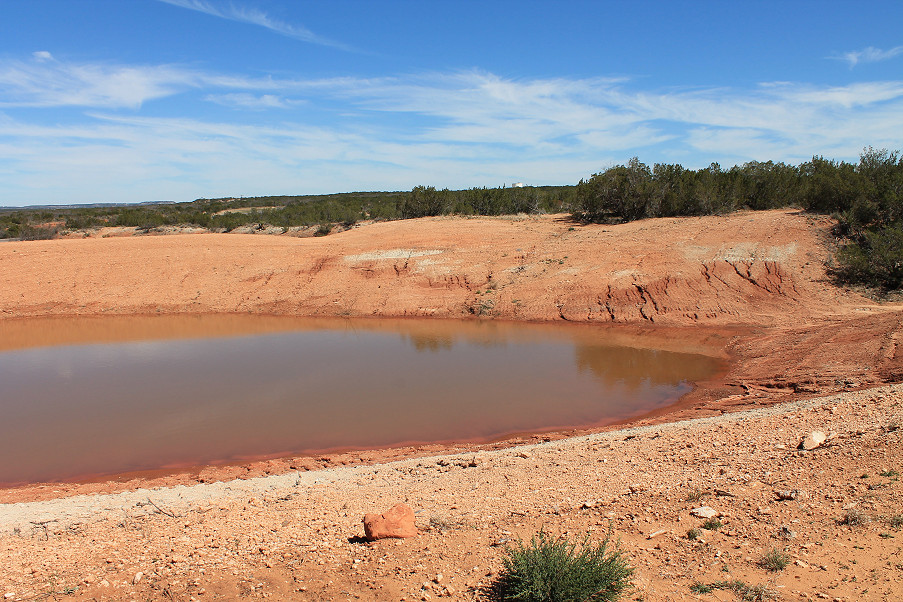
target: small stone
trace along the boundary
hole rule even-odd
[[[366,538],[372,540],[387,538],[405,538],[417,535],[414,512],[407,504],[399,503],[383,514],[366,514],[363,519]]]
[[[717,517],[719,515],[718,511],[717,511],[710,507],[706,506],[700,506],[702,507],[695,508],[690,511],[691,515],[696,517],[705,519]]]
[[[438,584],[442,582],[445,576],[441,573],[437,573],[433,581]]]
[[[7,599],[11,599],[15,597],[15,593],[11,592],[9,592],[4,594],[4,598]]]
[[[142,579],[144,574],[143,573],[143,572],[138,571],[134,576],[133,580],[133,584],[138,584],[141,580]]]
[[[795,531],[792,530],[785,525],[780,527],[778,531],[779,536],[785,539],[791,539],[796,538],[797,535]]]
[[[104,579],[98,584],[102,587],[107,588],[105,587],[110,587],[110,584],[108,580]]]
[[[778,500],[783,501],[792,500],[796,500],[799,494],[798,490],[780,490],[774,492]]]
[[[827,439],[827,435],[821,431],[813,431],[799,444],[798,449],[803,449],[807,451],[812,450],[822,445]]]

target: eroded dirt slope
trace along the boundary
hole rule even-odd
[[[202,234],[3,243],[0,247],[0,317],[57,314],[97,314],[247,312],[302,315],[359,316],[422,316],[454,318],[477,315],[520,320],[568,320],[610,323],[798,325],[811,319],[875,308],[869,301],[826,284],[824,266],[830,252],[822,244],[828,224],[823,220],[787,210],[708,217],[647,220],[620,225],[577,225],[562,216],[511,218],[434,218],[374,224],[318,239],[230,234]]]

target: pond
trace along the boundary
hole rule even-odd
[[[532,325],[485,321],[307,319],[228,315],[212,316],[50,318],[0,321],[0,482],[5,485],[49,481],[68,481],[143,470],[166,469],[338,450],[365,449],[433,442],[490,441],[509,435],[602,425],[642,415],[674,403],[698,381],[721,369],[721,361],[709,355],[662,350],[642,337],[600,327]]]

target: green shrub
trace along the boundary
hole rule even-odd
[[[717,530],[721,528],[723,524],[717,517],[713,517],[708,519],[701,524],[702,528],[709,530]]]
[[[49,240],[57,238],[59,233],[59,227],[32,226],[28,225],[22,225],[19,229],[19,238],[24,241],[27,240]]]
[[[742,602],[761,602],[775,597],[774,592],[770,591],[763,585],[749,585],[739,579],[735,579],[730,581],[717,581],[707,584],[699,582],[694,582],[690,587],[691,593],[700,594],[710,593],[715,590],[726,590],[733,591],[739,598]]]
[[[590,544],[588,534],[579,544],[570,542],[562,538],[553,538],[541,530],[538,535],[532,538],[529,546],[520,541],[513,547],[506,548],[507,556],[504,560],[504,568],[491,587],[491,599],[498,601],[552,602],[601,601],[615,601],[630,585],[629,580],[633,572],[621,550],[616,546],[610,550],[611,536],[610,531],[602,543],[595,545]]]
[[[864,232],[854,241],[841,248],[837,254],[838,265],[837,274],[842,281],[857,282],[880,286],[887,289],[896,289],[903,285],[903,224],[895,224],[885,228]]]

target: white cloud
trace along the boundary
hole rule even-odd
[[[861,63],[868,63],[888,60],[897,56],[903,54],[903,46],[897,46],[887,50],[882,50],[871,46],[862,50],[847,52],[831,58],[846,61],[851,69]]]
[[[167,4],[203,13],[208,15],[233,21],[251,24],[265,28],[284,36],[310,43],[332,47],[344,50],[353,50],[350,46],[323,37],[302,26],[288,24],[271,17],[264,12],[257,9],[238,6],[231,4],[222,7],[207,0],[159,0]]]
[[[53,60],[52,54],[48,51],[36,51],[32,55],[37,62],[43,62]]]
[[[138,108],[146,101],[171,95],[190,87],[197,87],[201,82],[199,75],[178,67],[164,65],[154,66],[126,66],[97,63],[76,64],[47,59],[43,53],[35,53],[33,62],[6,60],[0,61],[0,107],[36,107],[81,106],[118,108],[125,107]]]
[[[253,110],[262,110],[275,108],[280,109],[288,109],[303,103],[300,101],[289,99],[277,95],[269,94],[256,95],[247,93],[229,93],[227,94],[215,94],[207,95],[204,100],[231,108]]]
[[[778,81],[746,89],[698,88],[643,90],[627,79],[534,78],[512,79],[478,71],[383,78],[276,79],[207,72],[173,65],[143,66],[78,63],[36,58],[26,63],[0,59],[0,105],[18,117],[0,115],[0,168],[5,186],[0,192],[0,205],[23,202],[130,201],[164,198],[187,200],[201,196],[306,193],[369,189],[408,189],[418,184],[455,187],[497,185],[505,182],[570,183],[635,154],[648,163],[678,159],[688,167],[702,167],[715,160],[725,165],[756,159],[797,162],[818,154],[851,160],[866,146],[898,148],[903,124],[903,81],[863,82],[837,87]],[[143,109],[144,104],[179,94],[180,111],[163,118],[162,108]],[[88,107],[87,113],[62,118],[38,119],[58,106]],[[257,111],[239,122],[204,103]]]

